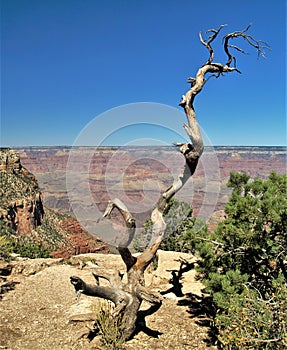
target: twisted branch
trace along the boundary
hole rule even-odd
[[[144,286],[144,271],[151,262],[157,251],[164,236],[166,225],[163,216],[171,199],[186,183],[194,173],[204,149],[203,141],[193,105],[195,97],[200,93],[209,78],[213,76],[217,77],[233,71],[240,72],[236,67],[236,58],[230,53],[230,49],[246,54],[244,50],[237,46],[229,44],[231,39],[243,38],[251,46],[257,49],[258,55],[265,57],[264,49],[269,49],[269,45],[247,34],[250,25],[241,31],[228,34],[224,37],[223,45],[227,58],[226,64],[214,63],[214,51],[211,45],[225,25],[221,25],[217,30],[211,29],[205,33],[210,33],[208,40],[204,40],[201,33],[199,35],[201,43],[209,50],[209,56],[208,61],[199,68],[195,77],[187,80],[191,85],[189,90],[183,96],[179,104],[185,111],[187,123],[183,126],[191,142],[187,143],[175,143],[174,145],[179,148],[185,159],[185,165],[182,171],[170,186],[163,192],[151,214],[152,228],[152,240],[150,246],[141,254],[137,257],[132,256],[128,246],[134,236],[136,225],[135,221],[128,209],[119,199],[110,200],[103,217],[109,217],[114,209],[118,209],[125,221],[129,236],[119,244],[118,250],[126,266],[128,282],[123,284],[120,277],[99,271],[93,272],[97,284],[91,285],[86,283],[78,277],[72,276],[71,281],[78,295],[81,293],[92,296],[96,296],[110,300],[115,304],[114,315],[123,314],[123,330],[125,339],[129,339],[135,330],[135,325],[141,303],[144,300],[154,304],[156,310],[161,304],[161,298],[159,294],[152,291]],[[99,278],[103,278],[111,282],[109,287],[99,285]],[[221,242],[209,241],[221,247]],[[234,66],[230,65],[234,62]]]
[[[265,42],[254,38],[250,35],[245,33],[250,29],[251,25],[250,23],[244,30],[231,33],[227,34],[224,38],[224,49],[228,57],[226,64],[229,68],[233,60],[235,65],[236,65],[236,60],[234,56],[230,53],[229,48],[232,48],[242,53],[247,54],[246,52],[237,46],[236,46],[229,44],[230,39],[238,38],[242,38],[247,41],[249,45],[255,48],[256,48],[258,55],[258,59],[261,55],[264,58],[266,58],[264,49],[265,50],[270,50],[270,46]]]
[[[223,25],[221,25],[217,30],[213,29],[210,29],[205,32],[208,33],[213,33],[213,35],[209,36],[208,40],[206,41],[203,39],[201,31],[199,34],[200,41],[209,51],[210,55],[208,60],[203,66],[211,64],[213,60],[214,56],[214,52],[210,44],[214,41],[221,30],[223,28],[228,25],[225,24]]]
[[[126,240],[117,248],[127,268],[128,272],[135,263],[136,263],[137,259],[133,257],[130,251],[127,247],[131,241],[133,239],[136,228],[136,224],[135,220],[127,208],[122,201],[117,198],[109,201],[107,208],[103,215],[103,217],[109,217],[114,208],[117,208],[122,215],[125,221],[128,231],[128,238],[127,242]]]

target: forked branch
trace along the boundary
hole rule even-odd
[[[260,40],[255,39],[254,37],[246,33],[251,28],[251,24],[249,24],[244,30],[231,33],[227,34],[224,38],[224,49],[228,57],[226,64],[229,68],[233,60],[236,67],[236,57],[231,54],[229,49],[231,48],[236,50],[242,53],[247,54],[244,50],[237,46],[229,44],[230,39],[241,38],[243,38],[250,46],[255,48],[257,50],[258,56],[258,57],[262,56],[263,58],[267,57],[265,55],[265,50],[270,50],[270,46],[265,42]]]
[[[133,239],[136,228],[136,224],[135,220],[130,212],[123,202],[117,198],[109,201],[107,208],[104,213],[102,217],[109,217],[112,212],[115,208],[119,210],[123,217],[128,231],[128,239],[123,241],[117,248],[127,268],[127,271],[129,271],[131,267],[135,264],[137,259],[133,257],[129,249],[128,250],[128,246],[132,239]]]
[[[226,25],[222,25],[217,29],[211,29],[207,31],[209,37],[205,40],[200,32],[200,41],[209,50],[209,59],[198,70],[195,78],[191,77],[187,81],[191,84],[190,88],[183,96],[179,104],[185,111],[187,123],[183,126],[191,142],[181,143],[175,143],[185,159],[185,165],[182,171],[173,182],[161,195],[151,214],[152,228],[152,240],[149,247],[141,254],[136,257],[132,255],[128,247],[134,235],[136,228],[135,220],[126,206],[118,199],[110,200],[103,217],[109,217],[114,209],[119,210],[126,224],[128,235],[119,245],[118,250],[126,266],[127,272],[127,283],[123,283],[119,275],[113,275],[98,270],[93,273],[97,283],[91,286],[78,277],[71,277],[71,282],[74,286],[78,294],[82,293],[92,296],[97,296],[110,300],[115,304],[114,315],[122,314],[122,326],[124,338],[129,339],[133,334],[139,314],[139,309],[143,300],[155,305],[157,310],[161,304],[161,295],[145,287],[144,272],[153,259],[163,239],[166,227],[164,214],[172,198],[186,183],[194,173],[204,149],[203,141],[193,105],[195,98],[201,91],[210,77],[214,76],[219,77],[225,73],[240,72],[236,67],[236,60],[229,50],[233,49],[242,53],[247,53],[238,46],[230,44],[230,40],[241,38],[257,50],[259,56],[265,57],[264,50],[270,48],[266,43],[255,39],[247,33],[251,25],[241,31],[230,33],[224,36],[223,42],[224,50],[227,56],[226,64],[214,62],[214,51],[211,45]],[[103,278],[110,282],[110,286],[100,286],[98,278]]]
[[[208,37],[208,40],[204,40],[202,36],[202,32],[199,33],[200,42],[209,50],[210,55],[208,61],[202,66],[206,65],[211,64],[213,60],[214,56],[214,51],[212,47],[211,48],[211,43],[215,40],[222,28],[223,28],[227,25],[225,24],[223,25],[221,25],[217,30],[213,29],[210,29],[205,32],[208,33],[214,33]]]

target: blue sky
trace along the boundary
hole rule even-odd
[[[194,76],[197,70],[207,60],[208,52],[198,41],[198,32],[228,24],[223,33],[240,30],[253,23],[249,32],[257,39],[267,41],[273,51],[267,52],[267,59],[258,59],[255,49],[247,48],[249,55],[237,54],[237,67],[243,74],[232,73],[219,79],[210,79],[196,99],[195,106],[200,125],[213,145],[286,145],[286,0],[243,0],[235,2],[224,0],[213,1],[151,0],[142,1],[126,0],[1,0],[1,146],[58,145],[71,145],[86,126],[96,117],[113,108],[130,103],[145,102],[167,105],[180,110],[177,103],[189,87],[185,80],[190,76]],[[133,138],[144,138],[149,136],[148,128],[132,128]],[[219,41],[215,46],[221,51],[216,57],[217,62],[223,58]],[[123,137],[110,142],[124,143],[128,141]],[[107,123],[113,124],[113,117],[108,117]],[[153,131],[153,138],[162,138]]]

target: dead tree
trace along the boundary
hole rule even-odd
[[[95,285],[86,284],[80,277],[71,276],[71,281],[77,293],[82,293],[89,296],[95,296],[109,300],[114,303],[113,316],[122,315],[122,324],[121,328],[125,339],[131,338],[135,330],[139,309],[143,300],[147,301],[152,304],[155,309],[161,305],[162,299],[161,295],[150,290],[145,285],[144,273],[157,251],[164,236],[166,226],[163,215],[171,199],[185,184],[195,171],[200,157],[203,153],[204,147],[194,108],[194,99],[200,92],[209,78],[214,77],[218,78],[226,73],[235,72],[241,73],[236,66],[236,58],[232,55],[231,50],[247,53],[241,48],[230,43],[232,39],[242,39],[257,50],[259,56],[264,56],[264,49],[270,49],[266,43],[256,40],[247,33],[251,25],[241,31],[229,33],[223,37],[223,47],[227,57],[226,64],[214,62],[214,54],[212,43],[226,25],[222,25],[217,29],[211,29],[206,32],[207,36],[205,40],[200,32],[199,36],[200,41],[207,49],[209,53],[209,58],[198,70],[195,78],[188,78],[187,82],[191,84],[190,88],[182,98],[179,104],[185,111],[187,123],[183,126],[192,143],[174,143],[179,149],[185,159],[185,165],[183,170],[171,185],[162,194],[151,214],[152,230],[152,239],[148,248],[138,256],[134,257],[125,243],[117,248],[126,266],[127,278],[127,283],[123,283],[122,277],[118,272],[112,275],[105,272],[96,270],[93,274],[96,280]],[[126,206],[118,198],[110,201],[103,216],[108,217],[114,209],[119,210],[125,221],[128,231],[129,241],[133,237],[136,227],[136,222]],[[109,286],[100,286],[99,278],[107,279]]]

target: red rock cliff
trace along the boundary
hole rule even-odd
[[[0,153],[0,171],[1,179],[0,202],[0,219],[8,226],[14,230],[20,235],[25,234],[29,234],[34,229],[41,224],[44,216],[44,210],[41,192],[40,192],[36,178],[21,165],[19,155],[13,150],[2,149]]]

